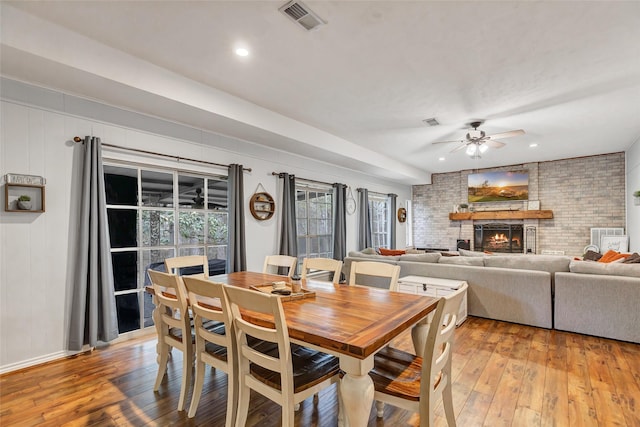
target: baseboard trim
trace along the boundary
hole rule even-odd
[[[41,364],[60,359],[71,356],[81,352],[62,351],[52,353],[21,361],[1,366],[0,367],[0,375],[30,367]]]

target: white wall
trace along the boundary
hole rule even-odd
[[[640,190],[640,139],[638,139],[632,147],[626,152],[627,190],[627,222],[626,231],[629,238],[629,252],[640,252],[640,205],[634,205],[633,192]]]
[[[249,270],[261,270],[265,255],[277,252],[278,238],[279,208],[272,219],[258,222],[251,215],[248,208],[249,199],[260,182],[275,198],[278,207],[280,200],[279,180],[271,172],[290,172],[299,177],[332,183],[341,182],[355,189],[362,186],[376,192],[398,194],[398,208],[410,199],[411,188],[334,166],[219,135],[208,133],[49,90],[2,79],[0,167],[0,176],[9,173],[40,175],[46,178],[46,213],[22,213],[0,212],[0,373],[65,356],[67,315],[75,233],[73,217],[76,200],[76,169],[77,146],[71,142],[74,136],[96,135],[107,143],[226,164],[239,162],[253,171],[244,175],[246,234],[248,243],[247,262]],[[173,163],[155,158],[105,151],[105,156],[129,159],[156,165]],[[356,215],[347,215],[347,250],[356,250]],[[397,247],[405,247],[405,225],[397,223]]]

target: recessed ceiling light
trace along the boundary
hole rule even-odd
[[[237,48],[235,51],[235,53],[239,56],[245,57],[249,55],[249,53],[248,49],[244,48]]]
[[[442,161],[446,160],[445,159],[445,157],[441,157],[437,160]]]
[[[528,146],[531,148],[534,148],[538,146],[538,144],[536,143],[532,143]]]

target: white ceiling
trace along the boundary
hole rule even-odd
[[[640,137],[640,2],[430,1],[304,1],[308,7],[329,23],[308,33],[277,10],[285,1],[48,1],[2,2],[1,71],[4,75],[274,147],[409,184],[427,183],[430,173],[497,166],[624,151]],[[463,152],[449,153],[457,144],[430,145],[434,141],[463,139],[466,123],[483,118],[486,134],[524,128],[526,135],[504,140],[508,144],[499,150],[491,149],[478,160],[469,159]],[[241,44],[251,51],[250,57],[240,58],[232,51]],[[442,125],[428,128],[421,120],[435,116]]]

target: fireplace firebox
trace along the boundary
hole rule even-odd
[[[524,248],[523,233],[523,225],[517,224],[492,223],[490,224],[480,224],[474,225],[474,251],[486,251],[504,253],[522,253]]]

